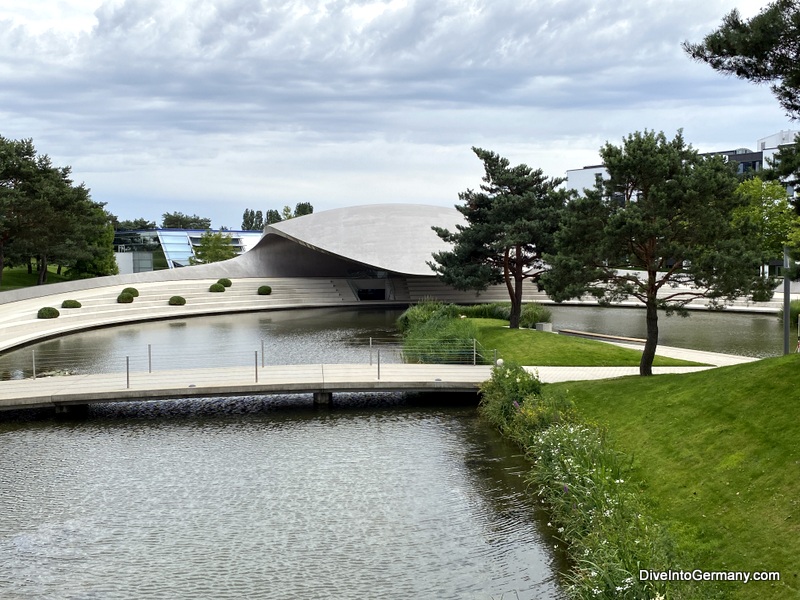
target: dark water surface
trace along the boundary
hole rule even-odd
[[[477,419],[474,407],[414,407],[396,395],[328,412],[281,407],[281,399],[194,400],[92,407],[89,419],[79,422],[37,421],[0,423],[0,599],[82,599],[401,598],[560,598],[552,547],[521,476],[529,466],[498,434]]]

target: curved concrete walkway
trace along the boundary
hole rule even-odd
[[[21,380],[0,381],[0,411],[24,408],[55,407],[102,402],[135,401],[171,398],[247,395],[263,395],[283,393],[313,393],[395,391],[476,391],[490,377],[491,367],[483,365],[386,364],[382,366],[358,364],[290,365],[192,369],[86,375],[70,375]],[[638,367],[570,367],[532,366],[525,368],[536,374],[545,383],[603,379],[638,375]],[[717,366],[751,361],[756,359],[680,349],[668,349],[669,353],[691,360],[701,360]],[[654,374],[687,373],[709,369],[715,366],[692,367],[655,367]]]

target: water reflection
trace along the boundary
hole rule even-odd
[[[551,541],[541,536],[521,475],[524,466],[496,434],[477,419],[473,408],[432,408],[425,410],[400,406],[391,411],[353,409],[323,413],[287,409],[239,415],[177,415],[167,418],[113,418],[114,411],[142,405],[107,405],[81,423],[47,422],[0,426],[4,462],[0,463],[0,560],[4,566],[0,595],[11,598],[186,598],[484,598],[560,598]]]
[[[779,356],[783,350],[783,331],[776,315],[764,314],[747,314],[730,311],[691,311],[689,317],[659,315],[659,343],[664,345],[756,357]],[[553,314],[553,329],[575,329],[613,335],[641,338],[646,338],[645,310],[633,308],[613,308],[562,306],[549,306]]]
[[[311,363],[370,362],[369,339],[397,339],[395,321],[401,311],[365,309],[310,309],[268,313],[248,313],[202,317],[188,320],[149,322],[83,332],[42,342],[0,356],[0,376],[4,379],[30,377],[35,367],[38,374],[51,372],[70,373],[124,372],[128,356],[133,371],[156,369],[252,365],[257,351],[259,361],[269,365]],[[400,360],[397,352],[385,349],[380,357],[383,362],[396,362]]]

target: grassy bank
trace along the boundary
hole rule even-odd
[[[528,329],[509,329],[507,319],[510,307],[503,304],[490,304],[465,307],[426,301],[410,308],[397,320],[404,337],[404,351],[408,362],[469,362],[472,358],[472,338],[477,339],[491,362],[496,348],[499,357],[518,364],[542,366],[639,366],[642,352],[594,340],[564,336]],[[535,304],[526,305],[524,312],[530,324],[549,318],[548,311]],[[654,366],[696,366],[698,363],[656,356]]]
[[[639,366],[642,352],[594,340],[559,335],[527,329],[508,329],[508,322],[495,319],[468,319],[475,325],[477,338],[485,348],[497,349],[500,356],[507,360],[518,364],[544,366]],[[700,364],[661,356],[656,356],[653,366],[695,366]]]
[[[13,268],[7,268],[3,270],[2,283],[0,286],[0,291],[10,290],[34,286],[37,285],[38,275],[36,272],[29,274],[26,267],[15,267]],[[48,278],[47,283],[54,283],[69,280],[66,276],[56,274],[57,267],[48,268]]]
[[[679,547],[689,550],[693,564],[681,567],[725,571],[780,571],[781,583],[726,583],[721,587],[734,599],[783,599],[800,597],[800,400],[800,355],[789,356],[691,374],[549,385],[553,392],[566,392],[583,418],[606,426],[609,442],[633,459],[633,476],[645,482],[653,516],[674,535]]]

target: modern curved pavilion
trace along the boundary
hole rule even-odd
[[[508,300],[505,287],[492,288],[479,294],[454,290],[439,282],[428,264],[433,254],[448,247],[431,228],[437,226],[453,230],[465,220],[455,208],[407,204],[384,204],[341,208],[308,215],[270,225],[254,248],[236,258],[218,263],[52,284],[0,293],[0,351],[51,336],[89,328],[148,320],[236,312],[295,308],[358,305],[363,303],[404,305],[430,298],[462,303]],[[59,307],[64,299],[76,299],[84,305],[79,309],[63,309],[58,319],[36,319],[36,312],[43,306]],[[132,305],[116,304],[116,297],[125,286],[135,286],[141,294]],[[225,293],[209,293],[208,286],[223,276],[235,282]],[[185,306],[168,306],[167,299],[174,294],[186,297]],[[273,287],[272,296],[257,296],[256,289],[265,283]],[[547,298],[530,285],[525,300]]]

